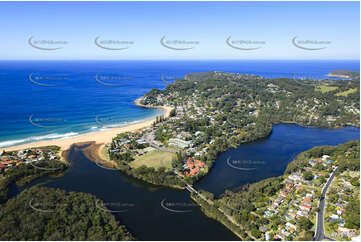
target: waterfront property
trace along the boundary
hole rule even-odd
[[[45,148],[39,148],[25,149],[5,152],[4,150],[0,155],[0,172],[5,174],[10,167],[15,167],[24,164],[36,163],[37,162],[47,160],[54,160],[59,159],[59,158],[56,154],[58,150],[53,147],[51,148],[53,149]]]

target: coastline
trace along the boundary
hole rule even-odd
[[[125,126],[121,127],[113,128],[107,130],[97,131],[79,135],[79,136],[60,139],[33,142],[25,144],[13,146],[8,147],[0,148],[0,150],[10,151],[44,146],[55,145],[60,147],[60,152],[62,161],[66,161],[66,156],[64,151],[68,150],[73,144],[77,143],[90,142],[94,142],[97,144],[101,144],[99,148],[99,153],[101,156],[101,150],[104,145],[112,141],[112,140],[117,134],[125,132],[130,132],[141,129],[151,126],[156,119],[156,116],[154,118]],[[166,106],[152,106],[144,105],[140,104],[140,100],[143,98],[139,98],[134,101],[135,105],[140,107],[147,108],[154,108],[166,110],[164,116],[167,117],[169,116],[172,109],[172,107]],[[105,159],[102,155],[101,157]]]
[[[336,74],[330,73],[326,76],[330,77],[334,77],[343,78],[349,79],[350,77],[350,76],[343,74]]]

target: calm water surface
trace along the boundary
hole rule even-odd
[[[114,216],[123,224],[140,240],[237,240],[236,236],[226,228],[214,220],[210,219],[203,215],[198,206],[192,202],[187,191],[173,189],[156,186],[148,184],[125,175],[117,171],[103,169],[88,159],[83,155],[82,151],[72,148],[69,155],[69,159],[72,163],[72,166],[64,176],[60,178],[46,179],[39,180],[38,183],[48,181],[45,186],[64,189],[70,191],[76,191],[89,193],[93,194],[102,199],[109,209],[115,211],[128,210],[124,212],[113,212]],[[162,200],[165,207],[179,212],[168,211],[161,206]]]
[[[148,184],[127,176],[117,171],[103,169],[85,157],[81,149],[72,148],[69,155],[72,165],[63,177],[57,178],[46,178],[38,180],[37,183],[46,182],[45,186],[94,194],[105,202],[109,209],[116,211],[122,210],[126,212],[113,213],[120,222],[126,226],[139,240],[238,240],[235,235],[219,223],[206,217],[190,199],[187,191],[165,188]],[[348,127],[335,130],[302,127],[294,125],[276,125],[270,137],[258,142],[243,145],[235,149],[230,150],[220,155],[209,175],[202,179],[196,187],[210,191],[218,195],[226,189],[232,189],[244,184],[258,181],[269,177],[282,175],[287,165],[298,153],[318,145],[335,145],[360,138],[360,132],[358,128]],[[237,161],[229,164],[242,168],[247,167],[257,168],[251,171],[243,171],[230,167],[227,163],[228,157],[230,162]],[[164,209],[161,205],[161,201],[168,208],[182,212],[174,212]]]
[[[273,131],[270,137],[257,142],[242,145],[237,148],[229,150],[221,154],[215,163],[211,172],[195,186],[198,189],[203,189],[209,191],[218,195],[224,192],[225,189],[232,189],[242,185],[259,181],[266,178],[282,175],[288,163],[294,159],[298,154],[315,146],[328,145],[336,145],[344,143],[348,141],[360,139],[360,129],[353,127],[346,127],[332,130],[323,128],[313,128],[303,127],[296,125],[282,124],[273,126]],[[236,168],[252,168],[254,169],[245,171]]]

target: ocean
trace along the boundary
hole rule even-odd
[[[153,88],[162,89],[178,78],[183,78],[187,73],[209,71],[220,71],[253,74],[270,78],[287,77],[324,79],[330,71],[338,69],[359,71],[360,62],[351,60],[343,61],[253,61],[214,61],[209,60],[205,61],[0,61],[0,82],[2,86],[0,90],[0,108],[1,112],[0,127],[0,147],[5,147],[38,141],[71,137],[86,133],[122,126],[148,119],[164,114],[162,110],[142,108],[134,105],[134,100],[142,96]]]

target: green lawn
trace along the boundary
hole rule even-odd
[[[153,151],[155,152],[150,152],[143,155],[139,157],[135,158],[135,160],[128,164],[133,168],[137,168],[143,165],[147,166],[148,167],[153,167],[156,169],[162,167],[164,167],[170,169],[172,168],[171,163],[172,165],[172,159],[176,157],[176,153],[167,152],[163,152]]]
[[[338,90],[338,87],[325,85],[321,85],[316,87],[316,91],[320,91],[320,92],[324,93],[336,90],[337,88]]]
[[[110,160],[109,153],[108,152],[108,148],[105,146],[104,146],[101,151],[101,154],[108,160]]]
[[[357,91],[357,88],[353,88],[351,89],[350,89],[346,91],[337,93],[336,96],[348,96],[348,95]]]

